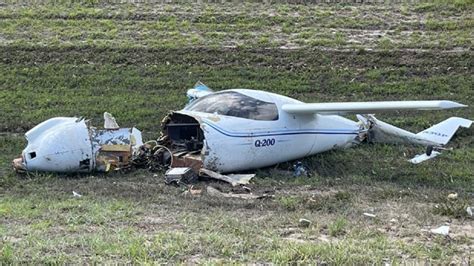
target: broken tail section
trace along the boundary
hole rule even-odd
[[[381,121],[377,119],[372,115],[357,115],[366,139],[370,142],[400,144],[414,144],[428,147],[427,148],[426,154],[421,154],[410,160],[411,162],[416,164],[435,157],[441,153],[435,150],[443,150],[445,145],[449,142],[456,132],[460,127],[469,128],[472,124],[473,121],[467,119],[456,117],[449,118],[431,127],[416,134]]]

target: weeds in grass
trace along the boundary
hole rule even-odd
[[[335,237],[343,235],[346,233],[346,230],[348,223],[346,219],[342,217],[338,217],[336,220],[328,225],[328,231],[329,235]]]
[[[433,209],[434,213],[451,217],[456,218],[464,218],[469,216],[466,209],[470,206],[469,204],[469,200],[461,198],[451,199],[450,199],[446,197],[440,197],[437,201],[437,202]]]
[[[0,261],[3,263],[7,264],[11,264],[14,260],[13,248],[11,244],[7,243],[3,244],[1,249],[0,252]]]
[[[282,207],[283,207],[288,210],[296,210],[301,201],[300,198],[293,196],[283,196],[278,199],[278,201]]]

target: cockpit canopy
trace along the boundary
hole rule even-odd
[[[278,120],[278,110],[276,104],[259,100],[243,94],[233,91],[225,91],[227,92],[214,93],[198,99],[193,102],[185,108],[185,110],[223,115],[255,120],[272,121]]]

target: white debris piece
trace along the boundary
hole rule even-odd
[[[177,168],[172,168],[166,171],[165,176],[165,182],[166,184],[170,184],[174,183],[177,184],[181,183],[188,184],[193,183],[197,181],[197,177],[192,168],[188,167],[175,167]]]
[[[223,175],[219,173],[209,170],[210,169],[201,168],[199,172],[200,175],[205,175],[211,178],[217,179],[226,182],[230,183],[232,186],[243,185],[249,184],[249,181],[256,175],[254,174],[239,174]]]
[[[458,194],[456,193],[450,193],[447,197],[448,199],[453,200],[457,199],[458,198]]]
[[[430,230],[431,233],[438,234],[445,236],[446,236],[450,233],[449,232],[450,227],[445,225],[446,226],[441,226],[437,228],[433,229]]]
[[[299,225],[302,227],[309,227],[311,225],[311,221],[307,219],[302,218],[300,219],[299,220]]]
[[[82,195],[74,191],[72,191],[73,195],[73,197],[82,197]]]
[[[371,218],[375,218],[377,216],[375,214],[369,213],[363,213],[363,215]]]
[[[227,176],[234,180],[239,184],[243,185],[245,184],[249,184],[251,179],[255,177],[255,174],[229,174]]]
[[[426,153],[416,155],[416,156],[409,160],[408,161],[414,164],[418,164],[427,160],[437,157],[441,153],[437,151],[432,151],[431,155],[427,155]]]
[[[115,119],[112,115],[113,114],[107,113],[109,112],[104,112],[103,117],[104,115],[104,128],[107,129],[118,129],[119,127],[119,126]]]
[[[466,210],[467,214],[471,217],[473,217],[473,210],[474,208],[469,206],[469,207],[466,208]]]

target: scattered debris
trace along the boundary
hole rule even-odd
[[[192,186],[191,186],[188,191],[189,191],[191,195],[196,196],[201,195],[202,193],[202,189],[196,189]]]
[[[432,151],[430,155],[428,155],[425,153],[416,155],[416,156],[409,160],[408,161],[414,164],[418,164],[427,160],[434,158],[440,154],[441,154],[440,152],[436,151]]]
[[[89,172],[96,171],[107,172],[113,170],[128,168],[131,166],[132,154],[143,144],[142,139],[141,132],[135,128],[130,128],[98,129],[89,125],[89,121],[83,118],[69,117],[56,117],[45,121],[34,127],[25,134],[28,143],[27,147],[23,150],[21,157],[13,160],[14,169],[19,172],[32,171],[59,172]],[[103,114],[110,119],[111,115]],[[114,124],[110,121],[105,124]]]
[[[297,177],[298,176],[303,176],[310,177],[310,173],[307,167],[306,167],[301,163],[303,162],[298,161],[293,167],[294,173],[293,171],[293,176]]]
[[[393,218],[389,221],[392,223],[396,223],[399,221],[397,219]]]
[[[445,225],[443,226],[441,226],[437,228],[433,229],[430,230],[431,233],[438,234],[445,236],[446,236],[450,233],[449,232],[450,227]]]
[[[363,215],[371,218],[376,218],[376,215],[371,213],[363,213]]]
[[[250,188],[246,186],[242,186],[240,187],[246,191],[246,192],[250,193],[251,192],[251,188]]]
[[[207,186],[207,193],[208,195],[213,197],[230,198],[236,198],[249,200],[254,199],[272,198],[272,195],[262,194],[264,195],[243,194],[224,193],[213,187],[209,186]]]
[[[458,198],[458,194],[456,193],[451,193],[446,197],[450,200],[454,200]]]
[[[227,176],[236,181],[239,185],[243,185],[250,184],[250,180],[255,177],[255,174],[228,174]],[[244,187],[246,188],[250,190],[248,187]]]
[[[300,227],[309,227],[311,225],[311,221],[307,219],[301,218],[300,220],[299,218],[299,223]]]
[[[142,168],[146,168],[151,171],[160,171],[168,169],[172,163],[172,159],[173,160],[171,151],[165,146],[159,145],[157,141],[149,141],[144,144],[133,154],[132,163],[135,167]]]
[[[193,183],[197,181],[197,176],[193,170],[194,169],[192,169],[188,167],[179,167],[175,168],[172,168],[168,170],[165,174],[165,183],[169,185],[172,184],[177,185],[181,184],[179,183],[189,184]]]
[[[12,164],[13,169],[18,173],[25,173],[27,170],[25,166],[24,165],[24,161],[22,157],[18,158],[13,159]]]
[[[211,178],[223,181],[229,183],[233,186],[237,186],[238,184],[236,181],[225,175],[220,174],[210,170],[202,168],[199,173],[201,175],[207,176]]]
[[[467,214],[471,217],[473,217],[473,210],[474,208],[470,206],[469,205],[466,209]]]
[[[197,197],[201,196],[202,192],[202,189],[198,189],[194,188],[195,187],[191,185],[187,190],[182,193],[182,195],[186,197],[188,196]]]
[[[249,181],[256,175],[254,174],[242,174],[236,175],[238,174],[230,175],[223,175],[207,169],[203,168],[202,167],[199,171],[199,175],[207,176],[211,178],[223,181],[228,183],[232,185],[233,186],[249,184]]]
[[[82,195],[74,191],[72,191],[73,195],[73,197],[82,197]]]

